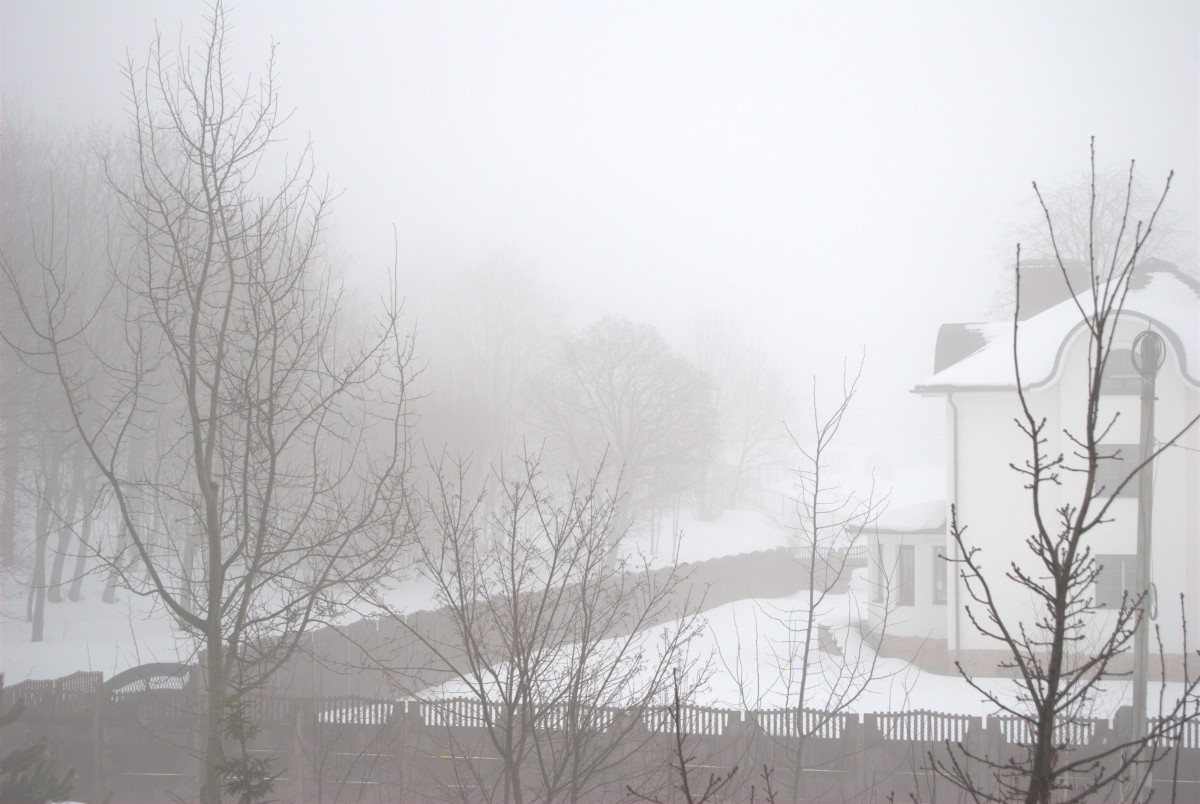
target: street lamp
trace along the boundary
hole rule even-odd
[[[1134,635],[1134,660],[1132,714],[1133,740],[1145,739],[1147,731],[1147,683],[1149,626],[1147,620],[1156,618],[1155,590],[1151,586],[1151,534],[1153,491],[1153,474],[1148,465],[1154,449],[1154,413],[1156,376],[1165,359],[1165,350],[1162,337],[1148,328],[1134,339],[1131,356],[1134,367],[1142,378],[1140,410],[1140,447],[1139,462],[1136,573],[1135,593],[1138,597],[1139,614]]]

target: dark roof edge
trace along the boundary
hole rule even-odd
[[[909,393],[925,396],[945,395],[949,393],[960,392],[1015,391],[1017,387],[1013,384],[1006,385],[947,385],[927,386],[919,385],[909,389]]]
[[[1186,382],[1195,387],[1200,387],[1200,379],[1191,376],[1188,371],[1185,348],[1180,336],[1172,329],[1156,318],[1135,310],[1123,310],[1120,315],[1140,318],[1156,328],[1171,344],[1176,356],[1180,373]],[[938,395],[958,391],[1016,391],[1016,384],[1010,383],[1001,385],[962,385],[916,386],[909,391],[922,395]],[[1025,387],[1030,390],[1037,390],[1049,384],[1054,377],[1058,375],[1067,343],[1073,338],[1078,330],[1087,324],[1083,320],[1073,325],[1059,343],[1051,368],[1046,377],[1035,382],[1028,383]]]

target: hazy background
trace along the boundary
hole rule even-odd
[[[700,313],[732,313],[758,342],[775,353],[802,387],[814,373],[835,382],[843,359],[867,351],[863,398],[853,412],[854,440],[864,455],[897,473],[908,463],[941,463],[943,413],[938,403],[914,398],[907,390],[931,373],[938,324],[990,317],[1022,224],[1035,219],[1030,181],[1053,187],[1078,181],[1087,168],[1088,137],[1095,135],[1101,168],[1136,162],[1149,188],[1177,171],[1169,205],[1188,270],[1194,270],[1198,190],[1198,3],[929,3],[552,3],[248,2],[230,3],[235,66],[258,73],[274,40],[283,104],[296,109],[289,131],[296,149],[311,137],[318,166],[343,193],[336,206],[331,248],[360,292],[370,291],[391,261],[394,223],[405,292],[417,297],[440,273],[476,265],[507,265],[539,272],[576,327],[610,312],[653,323],[682,350]],[[129,54],[141,62],[157,24],[167,41],[193,44],[203,35],[203,3],[5,1],[0,11],[4,113],[121,126],[124,113],[120,69]]]

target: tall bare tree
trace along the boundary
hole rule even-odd
[[[589,326],[580,335],[566,339],[557,360],[535,389],[530,402],[531,423],[547,438],[547,446],[577,470],[606,462],[618,471],[625,494],[621,504],[622,525],[612,530],[614,535],[623,534],[637,511],[666,507],[671,499],[694,487],[706,448],[715,436],[709,379],[690,362],[673,354],[654,327],[611,316]]]
[[[674,669],[688,666],[687,642],[700,628],[683,585],[684,575],[672,567],[650,574],[644,562],[630,559],[612,561],[619,517],[617,496],[604,490],[600,471],[556,482],[544,474],[539,456],[525,456],[493,478],[495,495],[484,485],[471,488],[465,465],[440,466],[428,504],[428,530],[422,534],[419,570],[432,583],[449,621],[445,628],[427,631],[398,615],[394,619],[434,660],[432,668],[450,675],[445,685],[417,692],[449,726],[477,726],[487,747],[481,752],[464,741],[462,730],[446,729],[459,786],[476,791],[479,800],[511,802],[586,802],[649,738],[642,724],[646,708],[667,702]],[[489,752],[500,758],[499,766],[475,759]],[[413,683],[400,672],[392,675],[403,688]],[[387,657],[376,657],[382,667],[390,665]],[[472,706],[463,712],[462,694]],[[650,626],[662,626],[647,639]]]
[[[4,554],[5,586],[28,582],[33,641],[43,638],[49,603],[60,603],[68,585],[70,601],[80,599],[80,585],[96,536],[89,527],[97,500],[95,476],[86,453],[71,432],[70,417],[53,380],[21,361],[21,344],[27,341],[19,296],[6,293],[0,303],[3,341],[0,345],[0,479],[0,553]],[[99,304],[104,295],[111,222],[117,211],[115,195],[107,187],[98,155],[102,148],[113,152],[114,166],[121,160],[110,133],[96,128],[52,127],[44,121],[15,114],[6,116],[3,125],[5,157],[0,168],[6,202],[0,217],[0,240],[5,271],[20,281],[31,303],[42,303],[44,266],[58,267],[69,261],[78,271],[73,294],[90,304]],[[95,336],[94,345],[101,352],[112,339],[112,332]]]
[[[850,558],[854,549],[866,547],[866,534],[886,508],[886,497],[877,497],[873,487],[861,494],[842,489],[829,478],[829,456],[857,390],[862,373],[862,362],[853,375],[844,374],[840,399],[829,414],[822,417],[818,403],[817,382],[813,382],[811,436],[805,445],[793,432],[792,439],[803,460],[796,470],[797,546],[806,588],[802,595],[806,606],[798,617],[785,620],[795,638],[786,641],[783,651],[775,656],[776,665],[785,669],[786,690],[798,711],[791,788],[793,800],[800,801],[807,741],[821,732],[831,720],[850,709],[873,686],[893,675],[882,670],[877,652],[867,643],[881,643],[886,636],[890,606],[885,593],[878,619],[867,619],[858,608],[867,602],[847,599],[856,612],[848,612],[841,646],[822,644],[821,633],[833,639],[833,633],[821,627],[820,618],[827,613],[832,595],[849,591],[852,569]],[[880,577],[888,577],[887,567],[880,566]],[[862,630],[856,634],[856,619]],[[819,650],[820,661],[813,661]]]
[[[406,448],[405,388],[410,350],[393,287],[368,333],[360,335],[339,309],[340,296],[321,259],[321,234],[330,194],[315,184],[308,150],[287,161],[275,151],[287,116],[280,111],[272,59],[260,78],[244,82],[229,72],[228,19],[221,3],[213,5],[200,46],[171,52],[156,37],[143,64],[130,63],[125,73],[136,165],[131,182],[114,170],[109,177],[122,201],[127,251],[115,267],[109,304],[89,307],[78,290],[81,267],[67,259],[43,260],[37,293],[6,265],[6,276],[32,334],[24,355],[31,364],[55,377],[75,436],[86,449],[118,514],[125,539],[125,553],[107,557],[132,592],[154,597],[202,652],[206,703],[201,801],[219,802],[227,790],[249,800],[269,790],[273,770],[226,751],[254,730],[244,717],[255,689],[291,654],[303,632],[381,576],[405,538]],[[93,348],[95,334],[107,327],[121,333],[120,348],[104,354]]]
[[[787,428],[798,456],[795,477],[793,540],[801,588],[785,607],[769,602],[757,602],[758,614],[785,636],[772,640],[766,651],[751,650],[748,659],[740,644],[722,652],[722,659],[741,684],[742,704],[748,708],[761,708],[764,694],[771,693],[773,702],[796,712],[787,741],[791,748],[790,801],[804,801],[808,742],[854,706],[872,687],[887,684],[895,672],[884,669],[872,645],[885,639],[891,607],[886,591],[874,605],[877,616],[867,617],[868,601],[855,599],[851,592],[855,548],[866,547],[866,536],[886,507],[886,496],[877,496],[873,487],[861,493],[843,488],[831,477],[830,454],[854,398],[862,370],[862,363],[853,374],[846,372],[832,410],[822,413],[815,379],[812,391],[812,421],[802,432]],[[880,566],[881,590],[886,590],[889,572]]]
[[[1133,219],[1154,215],[1154,227],[1138,250],[1139,260],[1161,259],[1176,265],[1194,276],[1196,272],[1196,234],[1168,209],[1157,208],[1160,195],[1152,186],[1136,178],[1131,185],[1127,169],[1115,165],[1079,175],[1056,187],[1039,187],[1040,198],[1030,198],[1026,217],[1012,231],[1012,240],[1022,243],[1022,263],[1025,268],[1021,305],[1025,317],[1040,311],[1039,298],[1049,289],[1057,299],[1056,285],[1061,285],[1058,267],[1060,262],[1068,270],[1072,284],[1083,284],[1090,264],[1109,265],[1125,256],[1115,250],[1129,248],[1129,239],[1120,237],[1121,226]],[[993,306],[998,318],[1009,318],[1016,300],[1006,245],[998,267],[998,284]],[[1045,225],[1045,206],[1054,211],[1055,223],[1052,235]],[[1039,274],[1045,274],[1049,287],[1041,286]]]
[[[1131,800],[1145,800],[1149,773],[1187,720],[1196,717],[1196,681],[1187,682],[1179,698],[1160,700],[1160,717],[1141,734],[1133,733],[1099,748],[1081,749],[1070,742],[1071,727],[1091,716],[1102,694],[1102,680],[1120,674],[1118,659],[1129,650],[1138,632],[1150,630],[1146,587],[1126,595],[1115,610],[1103,608],[1092,593],[1103,568],[1093,552],[1090,537],[1114,516],[1116,499],[1200,418],[1192,417],[1174,435],[1156,443],[1146,442],[1143,456],[1124,464],[1130,471],[1108,472],[1121,457],[1103,442],[1115,419],[1101,400],[1106,370],[1120,341],[1118,329],[1139,257],[1150,240],[1171,179],[1145,222],[1131,218],[1133,171],[1131,164],[1122,209],[1115,222],[1102,217],[1093,145],[1089,214],[1085,225],[1085,282],[1074,284],[1070,261],[1059,240],[1058,218],[1034,183],[1055,263],[1073,299],[1086,339],[1086,388],[1081,408],[1064,417],[1060,441],[1047,414],[1022,379],[1022,251],[1017,248],[1012,343],[1019,414],[1015,422],[1028,450],[1026,460],[1013,466],[1028,492],[1031,531],[1024,541],[1029,553],[998,574],[985,568],[987,552],[967,535],[968,528],[953,511],[950,533],[959,549],[958,571],[969,596],[967,614],[976,631],[1005,650],[1003,666],[1016,673],[1017,701],[1006,700],[958,666],[968,683],[1001,712],[1017,719],[1029,736],[1006,755],[990,755],[962,745],[952,746],[948,760],[931,760],[935,770],[977,801],[1074,802],[1117,795],[1123,788]],[[1033,610],[1023,615],[1002,605],[1005,585],[1014,585],[1032,601]],[[1114,239],[1100,245],[1105,231]]]

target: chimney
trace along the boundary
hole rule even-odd
[[[1079,261],[1064,261],[1062,268],[1056,260],[1029,260],[1021,263],[1020,305],[1020,319],[1024,320],[1090,288],[1090,275],[1086,263]],[[1064,268],[1070,283],[1069,289],[1064,276]]]

